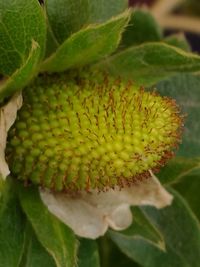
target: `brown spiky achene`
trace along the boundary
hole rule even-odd
[[[41,76],[28,88],[24,92],[24,104],[18,115],[16,122],[9,134],[9,139],[6,154],[13,175],[24,181],[31,181],[36,184],[58,191],[71,191],[96,189],[101,190],[118,186],[122,187],[149,176],[149,170],[157,171],[171,156],[180,139],[182,120],[180,113],[175,101],[169,98],[160,96],[154,92],[145,92],[143,88],[135,88],[131,82],[125,82],[100,72],[85,72],[47,76]]]

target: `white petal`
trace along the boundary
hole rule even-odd
[[[165,190],[165,188],[161,185],[159,181],[154,174],[150,171],[151,177],[145,180],[144,180],[133,186],[122,190],[122,194],[124,195],[124,199],[131,205],[151,205],[156,207],[157,208],[162,208],[171,204],[173,199],[173,196]],[[124,192],[125,189],[125,194]]]
[[[63,193],[55,193],[53,194],[47,190],[40,190],[40,194],[43,201],[47,206],[50,212],[51,212],[72,229],[78,236],[94,239],[100,236],[104,235],[108,227],[108,225],[104,219],[102,213],[97,209],[83,200],[82,197],[73,198]]]
[[[47,206],[50,211],[66,224],[73,229],[76,234],[80,236],[93,239],[97,238],[105,233],[108,227],[110,227],[116,230],[121,230],[126,228],[132,224],[132,214],[130,210],[130,205],[152,205],[158,208],[161,208],[167,205],[170,205],[172,201],[172,196],[164,189],[155,176],[152,173],[150,178],[135,185],[129,188],[118,189],[105,192],[100,192],[94,191],[91,193],[81,192],[77,197],[72,197],[63,193],[52,193],[46,190],[41,190],[40,192],[42,200]]]
[[[5,152],[7,136],[7,133],[10,128],[14,122],[16,118],[17,114],[17,110],[21,108],[22,104],[22,97],[21,93],[13,96],[11,100],[6,105],[1,108],[0,109],[0,179],[1,177],[5,179],[6,177],[10,172],[7,164],[5,158]]]
[[[115,230],[121,230],[125,229],[131,225],[132,223],[133,218],[132,217],[132,213],[128,204],[122,204],[115,208],[111,214],[107,215],[106,219],[108,223],[109,226]]]

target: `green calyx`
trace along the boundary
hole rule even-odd
[[[94,72],[83,72],[78,75],[70,75],[65,74],[39,77],[32,85],[24,91],[24,104],[18,115],[15,125],[11,129],[6,153],[10,168],[13,174],[22,180],[27,181],[58,191],[65,191],[87,190],[96,188],[100,190],[116,186],[124,186],[149,175],[149,170],[157,170],[172,155],[172,151],[176,145],[179,139],[182,120],[175,102],[167,97],[163,98],[155,93],[135,89],[130,82],[126,83],[102,73]]]

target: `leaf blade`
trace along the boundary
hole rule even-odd
[[[2,102],[5,98],[10,96],[16,92],[23,89],[23,88],[32,78],[37,72],[37,65],[39,61],[40,55],[40,50],[41,50],[37,43],[33,41],[31,49],[27,59],[22,66],[18,69],[7,79],[0,84],[0,102]]]
[[[20,263],[20,266],[18,267],[36,267],[34,266],[41,267],[47,266],[50,267],[54,267],[56,266],[54,261],[53,259],[48,253],[38,240],[30,224],[27,222],[26,226],[25,237],[26,240],[24,250],[24,254]]]
[[[200,159],[198,158],[190,158],[180,157],[178,156],[168,162],[167,165],[162,168],[158,174],[159,180],[164,184],[172,185],[178,183],[186,176],[191,175],[195,172],[199,170],[200,170]]]
[[[21,67],[26,59],[31,47],[33,38],[38,44],[41,48],[40,55],[40,59],[43,56],[45,48],[45,39],[46,33],[45,18],[43,14],[42,9],[38,1],[32,0],[27,1],[25,0],[18,0],[14,1],[0,1],[0,36],[4,37],[0,39],[0,73],[6,76],[10,76],[17,69]]]
[[[82,28],[87,26],[90,24],[101,23],[122,12],[128,7],[128,0],[118,0],[117,2],[114,0],[97,0],[93,1],[83,0],[82,1],[78,0],[45,0],[45,6],[50,27],[55,38],[57,43],[60,44],[66,40],[70,35],[78,31]]]
[[[141,44],[145,42],[152,42],[161,41],[162,37],[162,33],[161,29],[155,20],[151,13],[146,10],[135,9],[132,14],[129,23],[126,28],[122,36],[120,47],[123,49],[128,47],[137,45]]]
[[[181,112],[186,115],[183,135],[182,142],[177,152],[177,156],[188,158],[200,157],[200,141],[199,137],[200,125],[199,121],[200,113],[200,96],[199,92],[200,84],[200,76],[196,76],[189,74],[184,73],[171,78],[158,84],[157,87],[158,92],[162,95],[166,95],[175,99],[181,108]]]
[[[47,250],[54,259],[57,267],[73,267],[76,261],[77,242],[73,233],[66,225],[61,222],[49,212],[42,202],[40,198],[39,193],[37,189],[33,187],[28,190],[21,186],[19,189],[19,195],[21,204],[35,232],[38,239],[41,243]]]
[[[78,257],[78,267],[100,267],[100,262],[98,250],[97,244],[95,240],[91,240],[82,238],[81,240],[80,238],[80,243]]]
[[[200,179],[200,175],[191,174],[182,178],[179,182],[174,184],[173,187],[173,188],[181,194],[185,199],[188,203],[195,214],[200,221],[199,199],[199,195]]]
[[[162,80],[178,73],[185,72],[194,72],[200,70],[200,56],[192,54],[184,51],[179,48],[163,43],[154,43],[145,43],[138,46],[135,46],[127,49],[96,65],[97,68],[107,69],[111,74],[116,75],[120,75],[125,78],[133,80],[137,85],[150,86]]]
[[[173,190],[169,190],[175,196],[172,205],[160,210],[153,207],[139,207],[151,224],[161,233],[164,238],[165,243],[160,242],[156,243],[150,240],[145,238],[141,235],[136,234],[132,236],[123,235],[123,233],[119,233],[111,232],[111,238],[125,254],[139,263],[146,267],[175,267],[179,266],[181,267],[198,266],[200,255],[200,228],[197,220],[185,201]]]
[[[8,178],[3,186],[3,189],[1,189],[0,196],[1,203],[0,210],[0,263],[0,267],[18,267],[23,253],[25,236],[24,232],[25,224],[25,219],[23,215],[16,195],[14,189],[12,182]]]
[[[171,190],[175,198],[173,204],[173,205],[159,211],[153,208],[146,207],[142,208],[142,209],[145,214],[156,227],[162,232],[166,242],[178,255],[182,257],[186,263],[190,266],[197,266],[200,259],[200,227],[198,222],[185,200],[181,198],[179,194],[172,190]],[[171,223],[174,227],[172,230]]]
[[[44,61],[41,65],[41,71],[56,72],[67,70],[67,69],[76,67],[80,67],[98,60],[101,58],[106,56],[114,51],[117,47],[121,38],[121,34],[129,19],[129,11],[128,11],[118,16],[103,24],[98,25],[89,27],[78,32],[73,35],[62,44],[57,50],[57,51]]]

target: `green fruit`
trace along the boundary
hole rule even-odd
[[[20,179],[59,191],[63,190],[70,191],[98,188],[100,190],[116,186],[124,186],[149,175],[149,169],[155,171],[171,157],[173,150],[179,139],[182,121],[179,110],[174,101],[166,97],[163,98],[155,93],[146,92],[142,89],[138,90],[129,82],[125,83],[119,79],[115,79],[105,74],[93,72],[74,74],[70,76],[66,74],[47,76],[41,76],[28,88],[24,92],[24,104],[18,115],[17,119],[9,134],[9,139],[6,154],[12,173]]]

